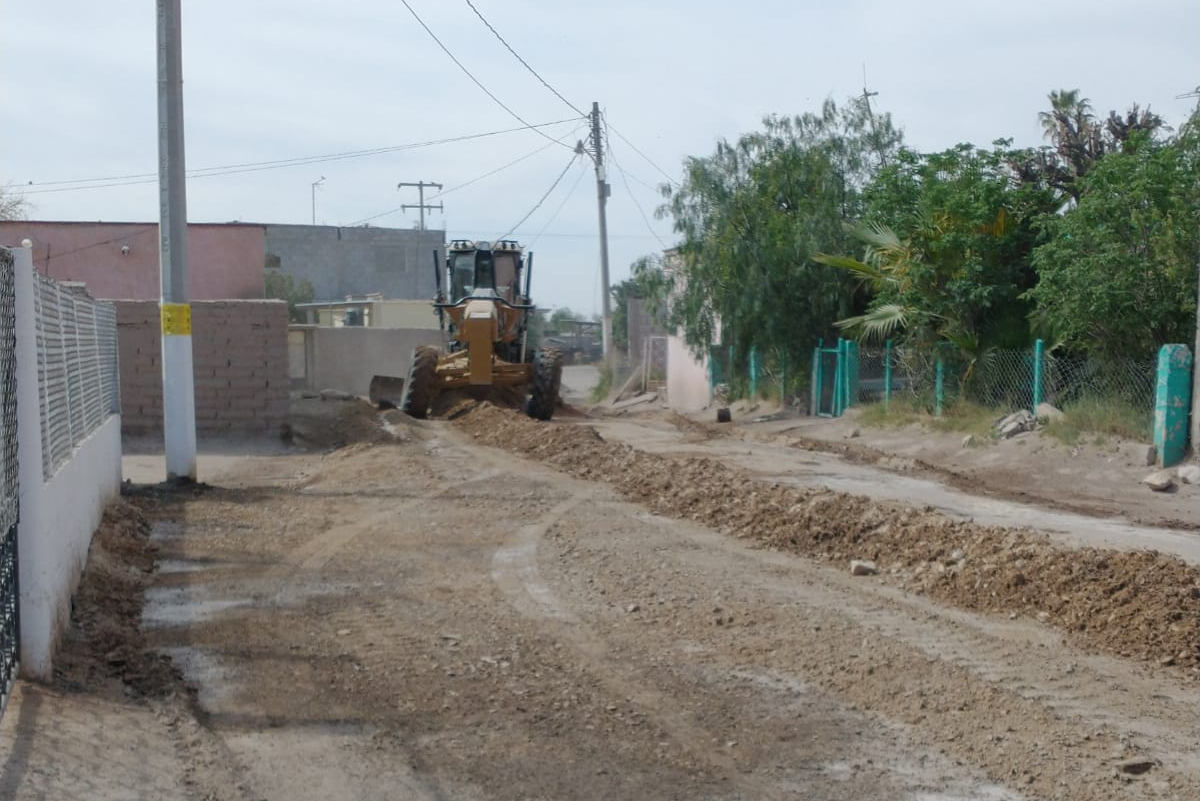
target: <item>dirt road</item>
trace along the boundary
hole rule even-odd
[[[146,647],[168,653],[197,691],[187,704],[139,675],[127,676],[128,693],[146,692],[161,731],[174,748],[176,778],[160,765],[155,786],[183,787],[186,797],[227,799],[1033,799],[1194,799],[1200,783],[1195,674],[1190,660],[1126,658],[1058,625],[1058,617],[967,611],[958,595],[898,574],[852,577],[841,560],[803,557],[730,533],[732,518],[667,513],[671,498],[632,503],[639,489],[621,484],[638,469],[734,480],[694,453],[676,462],[662,454],[546,464],[536,448],[557,438],[578,455],[596,438],[574,424],[540,426],[500,413],[447,423],[390,418],[397,441],[359,443],[328,454],[295,453],[230,464],[210,489],[183,494],[143,493],[133,499],[153,521],[159,569],[150,579],[142,627]],[[6,787],[16,799],[52,797],[50,779],[26,772],[23,782]],[[126,795],[97,793],[95,798],[135,798],[155,791],[130,769]],[[512,440],[535,459],[479,444]],[[765,481],[752,503],[774,497]],[[766,506],[745,519],[766,521]]]

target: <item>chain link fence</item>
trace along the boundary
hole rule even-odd
[[[919,411],[937,414],[961,401],[996,410],[998,415],[1021,409],[1032,409],[1043,401],[1074,417],[1082,427],[1148,437],[1152,432],[1158,365],[1155,358],[1118,360],[1042,354],[1039,374],[1038,350],[992,350],[973,361],[953,347],[925,348],[899,347],[861,350],[858,402],[871,403],[886,399]]]
[[[43,453],[43,476],[48,480],[71,455],[74,449],[112,414],[119,412],[119,382],[117,348],[116,314],[113,305],[94,300],[80,287],[60,283],[38,275],[35,297],[41,426]]]

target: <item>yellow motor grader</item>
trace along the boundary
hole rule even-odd
[[[446,350],[420,345],[414,351],[399,408],[413,417],[425,418],[439,393],[458,388],[483,394],[493,387],[529,393],[524,409],[533,419],[550,420],[559,402],[563,357],[556,348],[541,348],[529,354],[527,346],[529,320],[535,309],[530,300],[532,252],[527,257],[519,243],[507,239],[497,242],[454,240],[448,246],[444,265],[434,253],[438,290],[433,306],[448,336]]]

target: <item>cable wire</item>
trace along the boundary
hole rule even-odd
[[[538,232],[526,246],[531,249],[535,243],[541,238],[546,230],[554,221],[570,199],[573,197],[584,176],[588,171],[582,168],[579,172],[575,182],[565,195],[562,201],[550,217]]]
[[[508,231],[495,239],[502,240],[507,238],[532,216],[541,206],[558,185],[578,158],[578,154],[573,152],[572,157],[562,171],[548,189],[529,212],[524,215],[517,223],[510,227]]]
[[[625,171],[621,166],[615,155],[615,151],[612,147],[610,139],[608,142],[608,154],[610,159],[620,174],[628,194],[638,211],[647,229],[658,241],[661,246],[664,250],[668,249],[666,242],[661,238],[651,225],[647,216],[643,208],[632,191]],[[608,126],[606,121],[606,134]]]
[[[450,59],[459,67],[461,71],[498,105],[514,118],[521,122],[527,127],[535,131],[545,138],[550,139],[548,135],[536,128],[505,104],[476,78],[454,55],[429,27],[406,0],[400,0],[413,17]]]
[[[542,146],[535,150],[481,175],[433,195],[427,199],[430,201],[437,199],[489,177],[543,152],[565,139],[575,136],[579,129],[577,126],[570,134],[555,141]],[[344,227],[355,227],[385,216],[404,210],[404,205],[366,217],[349,224]]]
[[[588,115],[568,100],[552,86],[519,55],[496,29],[481,13],[471,0],[464,0],[475,14],[510,53],[536,78],[551,92],[559,99],[569,107],[580,115],[585,117]]]
[[[201,178],[310,165],[372,156],[488,137],[531,129],[538,129],[575,121],[571,118],[527,126],[379,148],[261,162],[253,162],[195,169],[188,171],[188,178]],[[30,183],[25,186],[55,188],[24,190],[19,186],[13,188],[24,194],[38,194],[95,189],[153,183],[158,181],[158,173],[144,173],[106,178],[82,179]],[[562,144],[562,139],[552,141]]]
[[[639,149],[614,126],[609,126],[614,133],[628,145],[642,158],[666,178],[668,184],[675,187],[679,184],[670,175],[644,153]]]

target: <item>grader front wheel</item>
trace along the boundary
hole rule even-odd
[[[435,348],[427,346],[418,346],[414,349],[400,409],[412,417],[422,419],[426,417],[437,393],[437,368],[440,352]]]
[[[554,348],[541,348],[535,355],[533,364],[534,370],[532,390],[527,409],[529,416],[542,421],[550,420],[558,403],[563,366],[563,357],[560,351]]]

